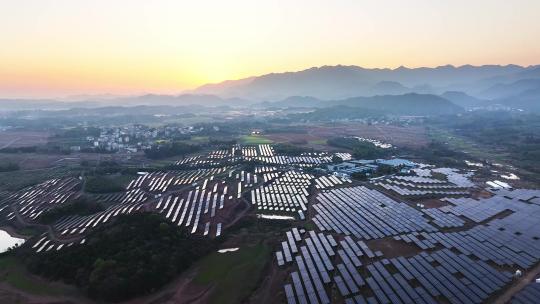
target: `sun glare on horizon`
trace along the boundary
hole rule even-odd
[[[463,1],[362,1],[342,0],[330,3],[323,1],[162,1],[150,3],[146,1],[47,1],[1,2],[0,25],[0,92],[5,96],[20,97],[53,97],[77,94],[136,94],[144,92],[163,93],[177,93],[205,84],[275,72],[296,71],[316,66],[341,64],[368,67],[428,66],[474,64],[513,64],[528,65],[537,64],[540,57],[540,40],[529,39],[540,35],[537,17],[540,5],[539,1]]]

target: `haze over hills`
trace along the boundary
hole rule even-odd
[[[221,106],[244,106],[250,104],[250,101],[239,98],[222,98],[215,95],[197,94],[164,95],[152,94],[148,94],[137,96],[124,96],[105,98],[97,98],[90,96],[86,99],[76,101],[72,100],[37,99],[0,99],[0,105],[3,110],[51,109],[54,110],[63,110],[73,108],[90,108],[116,106],[120,106],[129,107],[146,105],[155,106],[167,105],[168,106],[208,106],[212,107]]]
[[[399,95],[413,93],[439,95],[461,107],[468,108],[482,107],[498,104],[513,107],[518,106],[525,109],[538,110],[540,101],[537,93],[540,89],[540,66],[525,67],[514,65],[496,65],[474,66],[468,65],[457,67],[447,65],[433,68],[368,69],[355,66],[326,66],[295,72],[275,73],[233,81],[205,85],[193,91],[193,93],[215,94],[224,97],[236,97],[254,100],[276,101],[275,106],[309,106],[320,106],[325,104],[316,100],[341,100],[356,97]],[[388,97],[378,99],[385,101]],[[298,96],[304,96],[301,101]],[[308,97],[316,99],[311,101]]]
[[[448,100],[439,96],[428,94],[407,93],[400,95],[381,95],[366,97],[356,97],[338,100],[327,101],[305,96],[293,96],[277,102],[269,103],[264,103],[264,106],[281,108],[294,107],[303,107],[326,108],[332,108],[331,110],[336,112],[336,108],[339,108],[338,112],[342,113],[344,107],[351,109],[357,113],[360,109],[396,115],[426,115],[455,114],[463,111],[464,108],[455,104]]]
[[[278,100],[291,96],[311,96],[321,99],[340,99],[361,96],[368,96],[388,94],[402,94],[410,92],[442,94],[446,91],[462,91],[474,96],[495,85],[502,84],[529,78],[540,78],[540,66],[523,67],[515,65],[464,66],[456,67],[450,65],[433,68],[410,68],[402,67],[395,69],[368,69],[356,66],[337,66],[312,68],[297,72],[275,73],[233,81],[205,85],[192,92],[200,94],[213,94],[225,97],[238,97],[257,100]]]
[[[337,65],[312,68],[296,72],[274,73],[237,80],[229,80],[215,84],[206,84],[194,90],[175,95],[146,94],[138,96],[84,95],[62,100],[24,100],[0,99],[0,103],[3,109],[28,109],[33,108],[64,109],[72,107],[88,107],[158,105],[181,106],[195,105],[204,106],[249,106],[254,105],[266,107],[320,107],[333,106],[349,99],[347,106],[358,106],[363,97],[378,97],[371,99],[374,103],[382,103],[379,107],[383,107],[383,103],[395,104],[399,100],[409,100],[403,104],[410,106],[410,96],[424,96],[423,103],[430,99],[439,102],[443,99],[465,109],[498,105],[536,111],[540,110],[540,66],[492,65],[476,66],[468,65],[456,67],[450,65],[428,68],[369,69],[356,66],[347,66]],[[391,98],[392,95],[400,95],[404,98]],[[415,93],[419,95],[405,95]]]

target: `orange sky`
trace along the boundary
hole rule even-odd
[[[142,1],[129,0],[104,1],[48,0],[0,1],[0,97],[53,97],[83,94],[101,94],[178,93],[205,83],[275,72],[300,70],[314,66],[342,64],[369,67],[428,66],[474,64],[510,64],[531,65],[540,63],[540,23],[538,19],[540,1],[466,0],[383,0],[375,1],[353,0],[324,1],[320,0],[270,1]]]

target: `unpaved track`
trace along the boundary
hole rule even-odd
[[[514,285],[510,288],[504,293],[496,299],[494,300],[493,304],[502,304],[509,303],[513,295],[517,293],[537,278],[540,273],[540,264],[535,267],[529,271],[525,273],[525,275]]]
[[[9,142],[0,147],[0,149],[8,148],[10,146],[19,140],[21,139],[18,137],[16,138],[15,138]]]

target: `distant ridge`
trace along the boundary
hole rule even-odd
[[[400,96],[408,94],[440,96],[446,100],[466,109],[495,105],[526,110],[540,111],[540,66],[496,65],[473,66],[465,65],[457,67],[448,65],[431,68],[426,67],[416,68],[401,67],[394,69],[371,69],[354,66],[337,65],[316,67],[296,72],[272,73],[260,76],[226,81],[216,84],[206,84],[194,90],[177,95],[149,94],[137,96],[81,95],[59,100],[45,99],[0,99],[1,110],[50,109],[65,109],[73,107],[86,107],[156,105],[185,106],[191,105],[217,107],[226,106],[243,107],[252,105],[282,107],[316,107],[325,106],[327,101],[359,100],[366,97],[386,96],[384,100],[389,100],[391,96]]]
[[[208,106],[212,107],[221,106],[246,106],[253,102],[240,98],[223,98],[215,95],[205,94],[192,94],[170,95],[147,94],[145,95],[110,98],[106,99],[96,98],[89,96],[87,100],[75,101],[70,101],[47,99],[8,99],[10,98],[0,99],[0,109],[5,110],[49,109],[89,108],[113,106],[138,106],[145,105],[156,106],[160,105],[179,106]]]
[[[524,67],[516,65],[487,65],[479,66],[465,65],[457,67],[448,65],[431,68],[426,67],[416,68],[401,67],[394,69],[369,69],[356,66],[348,66],[339,65],[316,67],[296,72],[272,73],[255,77],[251,77],[238,80],[230,80],[215,84],[207,84],[190,92],[198,94],[211,94],[223,97],[237,97],[246,99],[276,101],[292,96],[311,96],[315,98],[329,100],[342,99],[360,96],[367,96],[412,93],[411,92],[441,94],[447,91],[461,91],[475,97],[481,97],[476,95],[494,85],[534,77],[540,77],[540,66],[534,66]]]
[[[430,94],[425,94],[409,93],[401,95],[381,95],[369,97],[357,97],[339,100],[329,101],[320,100],[312,97],[290,97],[281,101],[263,104],[268,107],[280,107],[284,108],[291,107],[305,107],[324,108],[324,110],[329,109],[335,112],[338,107],[341,114],[343,107],[352,108],[359,108],[382,114],[387,114],[417,116],[446,115],[459,113],[464,111],[463,107],[457,105],[442,97]],[[358,112],[356,109],[353,111]]]

